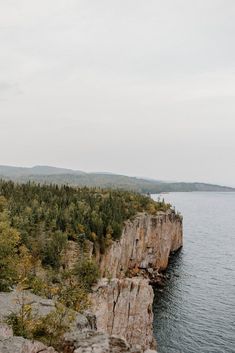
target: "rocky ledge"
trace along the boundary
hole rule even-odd
[[[102,313],[100,305],[105,291],[101,290],[100,286],[97,286],[93,299],[97,298],[97,308],[100,314],[96,317],[90,311],[83,314],[77,313],[75,320],[71,326],[70,331],[65,334],[63,340],[63,348],[61,353],[149,353],[143,346],[138,345],[127,342],[123,333],[118,330],[118,318],[124,299],[123,295],[127,294],[130,289],[130,285],[127,285],[127,291],[123,290],[123,285],[121,285],[119,294],[117,293],[121,300],[117,300],[117,307],[118,311],[114,311],[114,316],[113,321],[115,325],[112,330],[102,324],[102,315],[105,314],[104,319],[108,325],[109,319],[105,315],[108,313]],[[0,293],[0,353],[59,353],[52,347],[46,347],[43,343],[26,339],[22,337],[14,336],[12,330],[8,325],[4,323],[5,318],[11,313],[18,313],[20,309],[20,298],[23,294],[25,304],[30,304],[34,312],[41,316],[45,316],[55,309],[54,301],[49,299],[44,299],[27,291],[21,292],[13,291],[9,293]],[[103,290],[106,286],[107,291],[108,290],[106,298],[109,297],[111,287],[107,287],[103,279]],[[135,330],[134,324],[130,323],[127,328],[130,332]],[[134,310],[137,314],[135,326],[138,327],[138,307]],[[137,290],[141,285],[140,283],[137,288],[133,288],[133,292],[138,298]],[[127,335],[127,339],[134,343],[136,341]],[[112,289],[117,288],[114,280]],[[149,333],[146,329],[146,335],[149,336]],[[132,315],[130,311],[129,315],[130,319]],[[151,316],[148,323],[151,324]],[[115,331],[121,334],[115,335]],[[138,291],[143,294],[142,289]],[[131,299],[134,300],[134,294]],[[136,279],[137,283],[140,280]],[[135,302],[136,306],[139,303]]]
[[[111,336],[102,332],[92,331],[86,331],[74,333],[70,333],[65,336],[64,347],[63,353],[141,353],[142,351],[138,350],[134,350],[129,346],[125,340],[119,337],[113,335]],[[20,337],[9,335],[2,335],[1,324],[0,327],[0,352],[3,353],[57,353],[53,347],[48,347],[41,343],[37,341],[33,341]],[[155,353],[155,351],[148,350],[143,353]]]
[[[58,353],[53,349],[55,348],[45,346],[45,345],[40,342],[35,341],[31,341],[23,338],[24,337],[11,336],[5,337],[7,336],[0,336],[0,352],[3,353]]]

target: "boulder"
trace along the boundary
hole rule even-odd
[[[45,346],[45,345],[40,342],[27,340],[22,337],[12,336],[14,337],[7,337],[9,338],[1,337],[0,338],[0,352],[3,353],[58,353],[53,349],[55,348]]]

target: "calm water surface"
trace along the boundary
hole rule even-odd
[[[235,193],[173,193],[164,195],[165,200],[172,203],[184,216],[184,246],[182,250],[171,258],[170,265],[167,273],[169,277],[163,291],[155,289],[154,316],[154,332],[158,342],[158,353],[235,353]],[[156,199],[159,196],[152,196]]]

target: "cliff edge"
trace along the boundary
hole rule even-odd
[[[156,345],[152,330],[153,316],[152,308],[153,300],[153,289],[149,284],[149,280],[142,278],[145,277],[152,278],[154,273],[158,275],[160,271],[165,270],[168,264],[170,254],[183,246],[183,233],[182,218],[171,209],[166,212],[159,212],[155,215],[151,215],[146,213],[140,213],[132,220],[126,221],[120,240],[112,242],[104,255],[97,254],[97,260],[99,263],[102,277],[108,277],[108,279],[102,279],[95,288],[91,296],[93,311],[97,319],[97,329],[106,332],[111,335],[117,335],[124,338],[133,349],[139,350],[139,352],[150,349],[155,349]]]
[[[111,245],[104,255],[100,256],[99,259],[101,273],[103,277],[122,278],[128,276],[128,272],[134,270],[145,270],[150,269],[160,271],[165,270],[167,267],[170,253],[178,250],[183,244],[183,237],[182,218],[171,209],[166,212],[159,212],[155,215],[151,215],[146,213],[140,213],[135,217],[133,221],[127,221],[119,241],[113,241]]]

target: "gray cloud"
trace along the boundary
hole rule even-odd
[[[0,132],[1,163],[21,165],[48,164],[87,170],[106,170],[133,175],[144,175],[161,179],[200,180],[235,185],[234,141],[235,125],[235,49],[234,45],[235,25],[235,2],[231,0],[176,0],[161,1],[157,0],[122,0],[114,2],[107,0],[43,0],[39,1],[25,0],[0,1],[0,41],[1,45],[0,68],[1,127]],[[14,86],[13,82],[20,82],[20,86]]]

